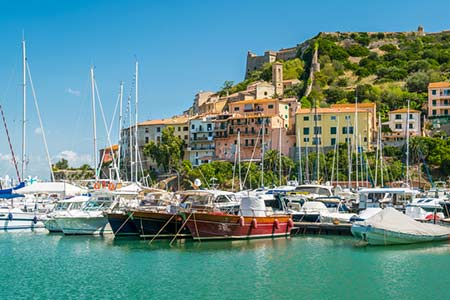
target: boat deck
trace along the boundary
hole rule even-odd
[[[314,234],[321,235],[351,235],[351,224],[336,224],[328,223],[306,222],[294,222],[294,226],[291,232],[291,235]]]

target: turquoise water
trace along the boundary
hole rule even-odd
[[[70,237],[59,235],[35,234],[4,234],[0,235],[0,299],[7,299],[428,299],[450,299],[450,243],[438,243],[425,245],[393,247],[354,247],[355,240],[347,237],[330,237],[302,236],[285,239],[223,242],[181,243],[168,247],[168,241],[159,241],[148,246],[148,241],[122,240],[90,237]]]

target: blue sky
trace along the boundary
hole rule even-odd
[[[266,50],[292,46],[322,31],[412,31],[421,23],[427,31],[440,31],[450,28],[448,14],[450,3],[446,1],[283,1],[177,1],[173,0],[159,1],[45,1],[1,1],[0,12],[0,67],[0,100],[5,110],[16,156],[20,158],[21,126],[21,39],[23,30],[27,42],[28,58],[53,161],[64,155],[74,167],[92,161],[92,140],[89,74],[89,66],[94,64],[97,81],[107,120],[111,119],[121,79],[125,82],[125,95],[129,95],[136,56],[140,66],[139,83],[140,105],[139,120],[166,117],[180,113],[191,105],[195,93],[201,90],[218,90],[225,80],[241,81],[244,75],[246,54],[249,49],[259,55]],[[30,159],[27,174],[48,178],[48,173],[41,136],[37,130],[39,126],[29,89],[28,96],[28,154]],[[4,128],[0,125],[0,135],[4,142],[0,144],[0,176],[13,174]],[[98,133],[100,146],[106,145],[106,131],[98,114]],[[117,140],[117,128],[113,132],[113,141]]]

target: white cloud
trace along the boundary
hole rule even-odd
[[[42,131],[40,127],[36,128],[35,127],[34,133],[37,135],[41,135],[42,133]]]
[[[91,164],[92,160],[90,155],[88,154],[79,154],[71,150],[65,150],[60,152],[60,153],[56,155],[56,160],[59,160],[58,161],[63,158],[66,159],[71,167],[78,167],[84,164]]]
[[[78,97],[82,94],[81,93],[79,90],[75,90],[71,88],[67,88],[65,91],[65,92]]]

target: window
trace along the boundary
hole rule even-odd
[[[305,143],[309,143],[309,137],[305,137],[304,140]]]
[[[402,124],[395,124],[395,129],[402,129]]]
[[[178,131],[181,131],[181,127],[178,127]]]
[[[188,131],[188,129],[189,131],[188,126],[184,126],[186,127],[183,127],[183,131]]]
[[[245,146],[248,146],[248,139],[246,139],[245,142]]]
[[[436,100],[432,100],[432,106],[436,106]]]
[[[448,105],[449,103],[448,99],[445,99],[444,101],[444,105]]]
[[[266,90],[264,93],[264,96],[267,96],[268,94]]]
[[[432,95],[436,95],[436,90],[432,90]]]
[[[343,127],[342,129],[342,133],[344,134],[348,134],[346,133],[350,134],[353,134],[353,126],[349,126],[351,127]]]
[[[315,126],[314,129],[314,134],[322,134],[322,127],[320,126]]]
[[[314,121],[321,121],[321,115],[314,115]]]
[[[312,143],[314,145],[321,145],[321,138],[313,138]]]
[[[350,120],[351,118],[351,116],[350,115],[346,115],[345,118],[345,120]]]
[[[395,117],[396,120],[401,120],[402,119],[401,114],[396,114]]]
[[[346,144],[351,143],[351,138],[345,138],[345,143],[348,143]]]
[[[330,134],[336,134],[337,132],[337,128],[335,127],[331,127],[330,130]]]
[[[413,114],[409,114],[409,120],[415,119],[414,118]]]
[[[309,129],[311,129],[309,127],[305,127],[304,129],[303,127],[303,134],[305,135],[309,135],[310,131]]]
[[[309,116],[304,116],[303,119],[305,121],[309,121]]]
[[[409,124],[409,129],[413,129],[413,124]]]
[[[448,109],[445,109],[444,111],[444,115],[448,115]]]
[[[336,116],[332,116],[329,118],[333,121],[337,120],[336,119]]]
[[[188,140],[188,135],[185,135],[184,138],[186,140]]]
[[[273,104],[269,104],[268,107],[268,109],[273,109],[274,108]]]
[[[145,142],[146,144],[149,143],[149,137],[145,137]]]
[[[334,145],[336,144],[336,139],[335,138],[331,138],[331,145],[335,146]]]
[[[239,111],[239,107],[234,107],[234,111]]]
[[[436,110],[432,110],[432,114],[434,117],[437,113],[437,111]]]
[[[193,130],[195,129],[195,125],[193,123],[191,126],[192,131]]]
[[[156,132],[159,132],[157,133],[161,132],[161,128],[159,127],[157,127],[156,130]]]
[[[367,142],[367,137],[364,137],[364,142]]]
[[[145,133],[149,133],[149,128],[147,126],[145,129]]]
[[[251,104],[245,104],[244,107],[244,112],[249,111],[253,111],[253,105]]]

